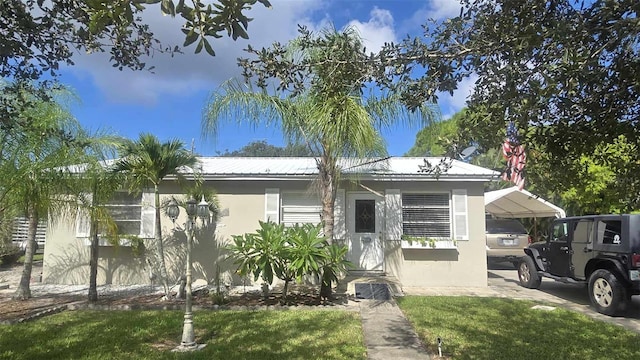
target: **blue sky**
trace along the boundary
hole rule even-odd
[[[74,56],[75,66],[64,69],[61,81],[75,90],[81,101],[72,107],[73,115],[89,130],[106,130],[134,140],[142,132],[151,132],[163,140],[178,137],[190,147],[193,140],[197,154],[213,157],[218,151],[235,150],[252,141],[264,140],[276,145],[284,145],[284,140],[277,129],[242,126],[235,123],[221,123],[218,138],[202,140],[201,115],[208,97],[224,80],[241,75],[235,59],[246,56],[242,50],[249,44],[255,47],[268,46],[275,41],[285,43],[297,35],[297,24],[304,24],[314,31],[332,23],[339,29],[349,25],[357,28],[369,50],[378,50],[384,42],[399,41],[408,35],[417,35],[428,18],[444,18],[459,15],[460,4],[455,0],[272,0],[272,10],[256,6],[249,15],[255,19],[249,25],[249,40],[217,39],[212,43],[218,56],[212,57],[204,53],[193,55],[193,47],[174,57],[158,54],[146,60],[147,64],[155,66],[154,74],[147,71],[116,70],[108,62],[108,54],[78,54]],[[183,40],[179,20],[161,15],[158,6],[145,14],[145,20],[164,44],[181,44]],[[384,134],[390,155],[400,156],[411,148],[419,128],[398,128]],[[460,84],[459,89],[453,96],[441,93],[439,103],[443,117],[449,117],[464,106],[465,100],[473,87],[473,78]]]

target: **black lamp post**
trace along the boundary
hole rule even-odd
[[[182,338],[181,343],[174,351],[191,351],[203,349],[207,344],[196,344],[194,334],[192,306],[192,263],[191,254],[192,244],[195,234],[195,228],[197,216],[205,220],[209,215],[208,203],[205,200],[203,195],[202,200],[199,204],[192,198],[186,202],[185,207],[188,218],[185,225],[187,233],[186,286],[186,296]],[[175,223],[180,211],[178,205],[173,199],[167,209],[167,214]]]

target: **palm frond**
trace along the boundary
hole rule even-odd
[[[216,139],[219,123],[223,121],[232,121],[240,124],[247,123],[251,125],[264,124],[269,125],[278,124],[282,119],[282,115],[287,112],[290,100],[277,97],[277,96],[269,94],[265,91],[254,91],[250,85],[246,85],[235,79],[230,79],[211,95],[203,112],[202,123],[202,133],[204,138],[211,137]]]

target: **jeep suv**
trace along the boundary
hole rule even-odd
[[[539,288],[542,276],[563,282],[588,285],[590,301],[598,312],[608,315],[614,315],[624,312],[630,301],[631,295],[640,294],[640,215],[595,215],[557,219],[551,223],[548,239],[544,242],[534,243],[524,250],[525,254],[518,267],[519,284],[528,288]]]
[[[524,227],[518,220],[510,219],[486,219],[486,243],[487,257],[488,261],[501,262],[511,262],[517,268],[523,253],[523,249],[531,243],[531,239]]]

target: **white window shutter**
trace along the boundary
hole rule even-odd
[[[453,189],[452,192],[452,196],[454,228],[454,240],[469,240],[468,221],[468,216],[467,193],[466,189]]]
[[[386,189],[385,194],[385,239],[394,241],[400,240],[402,235],[402,208],[401,193],[399,189]]]
[[[265,188],[265,221],[271,221],[276,223],[280,223],[280,192],[279,188]]]
[[[345,189],[338,189],[336,192],[336,197],[334,205],[334,238],[339,240],[346,238],[346,232],[345,209]]]
[[[151,192],[143,192],[141,199],[141,217],[140,236],[143,238],[154,238],[155,232],[155,193]]]
[[[76,237],[81,238],[88,238],[90,235],[90,214],[88,210],[83,205],[78,205],[78,208],[76,216]],[[92,202],[92,194],[83,194],[89,204],[93,203]]]

